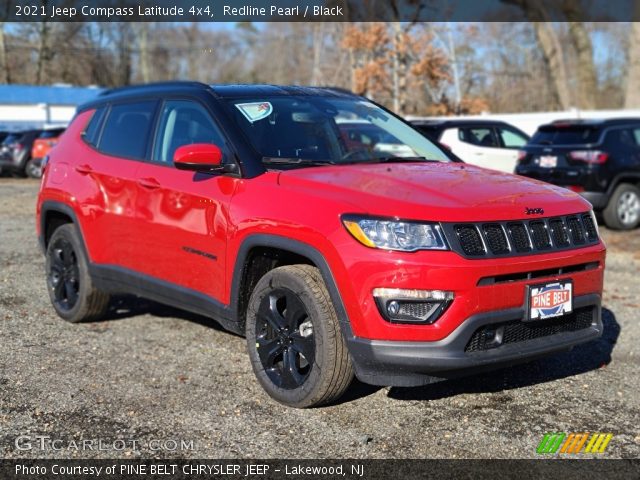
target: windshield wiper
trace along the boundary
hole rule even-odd
[[[377,159],[380,163],[408,162],[418,162],[429,161],[433,162],[438,160],[427,159],[429,158],[418,156],[407,157],[397,156],[390,156],[386,157],[382,157]]]
[[[263,157],[263,163],[269,165],[323,165],[334,164],[335,162],[328,160],[314,160],[302,158],[290,157]]]
[[[340,164],[349,164],[372,163],[390,163],[413,162],[437,162],[438,160],[429,159],[425,157],[415,156],[410,157],[392,156],[388,156],[386,157],[376,157],[370,158],[363,160],[356,160],[344,162],[340,162]]]

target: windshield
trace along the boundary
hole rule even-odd
[[[234,99],[230,101],[235,119],[254,147],[262,156],[265,163],[308,163],[319,164],[326,163],[339,164],[387,161],[432,161],[449,162],[449,158],[441,149],[418,132],[380,108],[365,100],[323,97],[276,96],[272,97],[249,99]]]

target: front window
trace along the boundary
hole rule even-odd
[[[446,162],[451,161],[446,153],[418,132],[403,122],[366,100],[320,97],[277,96],[262,98],[229,100],[235,119],[254,147],[262,156],[265,164],[339,164],[396,161],[433,161]]]

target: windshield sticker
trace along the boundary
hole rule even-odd
[[[244,103],[235,105],[245,117],[249,122],[253,123],[268,117],[273,111],[273,108],[270,102],[254,102],[250,103]]]

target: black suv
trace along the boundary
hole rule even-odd
[[[630,230],[640,225],[640,117],[601,120],[563,120],[540,126],[528,144],[523,148],[515,173],[563,186],[579,193],[591,203],[596,211],[600,211],[605,223],[611,229]]]

